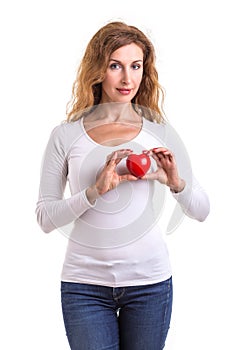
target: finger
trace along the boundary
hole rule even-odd
[[[153,152],[151,151],[153,150],[143,150],[142,153],[147,155],[150,156],[151,156]]]
[[[117,152],[113,152],[112,156],[109,162],[109,165],[115,165],[116,164],[117,156]]]
[[[157,153],[169,151],[167,148],[163,147],[157,147],[150,150],[154,153]]]
[[[168,158],[171,163],[174,162],[175,162],[175,161],[174,157],[172,153],[171,153],[167,155]]]
[[[111,153],[111,154],[107,156],[106,163],[108,163],[112,158],[115,153],[117,154],[116,158],[118,162],[122,161],[120,160],[126,157],[130,154],[134,152],[130,149],[121,149],[116,151],[115,151]]]
[[[168,151],[163,153],[163,159],[161,155],[160,160],[163,161],[170,163],[174,163],[175,165],[175,159],[173,154],[171,153],[173,152]]]
[[[158,167],[162,167],[162,165],[161,161],[162,161],[161,157],[158,156],[158,154],[152,154],[152,158],[155,160]]]
[[[163,155],[163,157],[168,156],[172,158],[173,157],[173,153],[168,149],[164,148],[154,148],[152,151],[154,152],[152,153],[160,156],[160,159]]]
[[[107,155],[106,160],[106,164],[107,166],[110,160],[111,160],[114,153],[113,151],[111,154]]]
[[[170,163],[173,162],[175,163],[174,155],[173,154],[170,150],[163,148],[162,150],[161,148],[159,152],[157,148],[155,153],[153,150],[153,154],[152,156],[155,160],[159,160],[160,162],[164,163],[164,161],[169,161]]]
[[[117,158],[121,158],[121,159],[126,157],[133,152],[131,149],[120,149],[122,150],[117,150]]]
[[[165,154],[161,152],[159,153],[156,154],[156,155],[159,160],[163,160],[165,158]]]
[[[118,152],[114,152],[108,156],[106,161],[105,168],[114,166],[116,165],[117,153]]]
[[[156,172],[148,173],[142,177],[140,178],[143,180],[156,180],[158,179],[158,175],[157,170]]]
[[[128,153],[126,152],[130,153],[134,151],[131,149],[119,149],[121,150],[117,150],[117,152],[121,152],[126,153],[124,152]]]
[[[119,176],[119,180],[120,182],[131,181],[137,181],[138,179],[138,178],[130,174],[124,174]]]
[[[120,163],[121,160],[127,157],[134,152],[130,149],[121,149],[123,150],[119,150],[118,149],[117,154],[116,164]]]

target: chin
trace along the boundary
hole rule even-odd
[[[123,97],[119,97],[112,100],[112,102],[121,103],[130,103],[132,101],[133,97],[131,96],[121,96]]]

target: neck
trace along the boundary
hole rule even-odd
[[[110,123],[119,122],[117,123],[124,122],[139,122],[141,121],[141,117],[137,114],[133,108],[131,103],[102,103],[104,104],[99,104],[95,109],[89,116],[92,121],[97,120],[101,120]]]

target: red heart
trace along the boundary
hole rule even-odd
[[[130,173],[135,176],[140,178],[146,174],[150,167],[151,163],[149,156],[146,154],[132,154],[128,156],[126,161],[126,165]]]

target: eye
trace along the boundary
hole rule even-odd
[[[139,64],[133,64],[132,67],[134,70],[137,70],[141,68],[141,65]]]
[[[112,63],[110,66],[110,69],[114,70],[119,69],[120,69],[120,64],[116,63]]]

